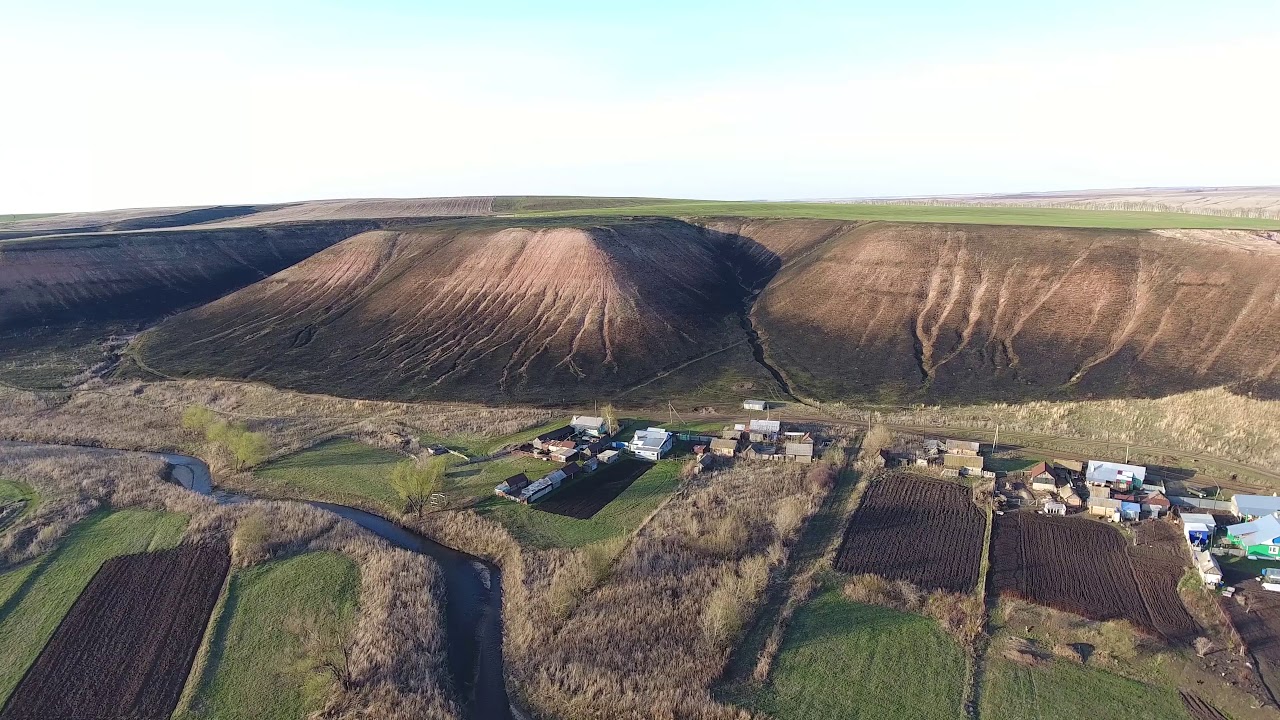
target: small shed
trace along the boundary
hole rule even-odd
[[[979,455],[980,443],[973,441],[949,439],[946,442],[946,453],[956,455]]]
[[[1120,515],[1122,520],[1133,521],[1140,519],[1141,515],[1141,504],[1136,502],[1130,502],[1121,500],[1120,503]]]
[[[1053,459],[1052,465],[1074,474],[1078,476],[1083,473],[1084,469],[1083,463],[1077,460],[1061,459]]]
[[[764,411],[768,409],[768,402],[761,400],[745,400],[743,403],[743,408],[747,410],[756,411]]]
[[[1184,533],[1189,544],[1194,548],[1207,549],[1211,542],[1216,526],[1216,519],[1210,514],[1185,513],[1181,517]]]
[[[1116,522],[1120,521],[1121,501],[1109,498],[1097,499],[1090,497],[1088,505],[1088,514],[1096,516]]]
[[[753,436],[758,434],[766,441],[772,442],[776,441],[781,430],[781,422],[776,420],[764,420],[754,419],[749,422],[748,429]]]
[[[1142,498],[1140,502],[1142,507],[1142,511],[1153,517],[1161,517],[1167,513],[1171,507],[1171,503],[1163,493],[1157,491],[1149,493]]]
[[[598,462],[605,464],[610,464],[616,461],[619,456],[619,452],[615,450],[605,450],[597,455]]]
[[[727,439],[722,438],[712,440],[710,444],[710,450],[711,454],[722,457],[732,458],[737,454],[738,442],[736,439]]]
[[[789,443],[785,443],[785,454],[787,462],[796,462],[804,464],[812,463],[814,447],[812,443]]]
[[[1049,502],[1044,504],[1044,514],[1056,516],[1065,516],[1067,511],[1067,507],[1065,504],[1056,502]]]
[[[953,454],[949,452],[943,458],[943,466],[946,468],[968,468],[980,471],[983,467],[984,459],[979,456],[973,455]]]

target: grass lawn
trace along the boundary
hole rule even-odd
[[[335,439],[261,466],[254,474],[265,488],[283,495],[299,496],[336,502],[370,500],[390,509],[399,509],[401,503],[390,483],[391,469],[406,458],[399,454],[346,439]]]
[[[225,609],[216,626],[208,663],[189,716],[224,720],[268,718],[303,718],[320,708],[332,677],[316,669],[298,633],[300,623],[312,623],[328,637],[344,637],[352,622],[358,600],[360,573],[354,562],[344,556],[327,552],[313,552],[235,572],[229,588]]]
[[[0,576],[0,656],[0,702],[7,698],[72,605],[105,560],[116,556],[169,548],[177,545],[186,526],[187,516],[156,511],[126,509],[112,512],[95,513],[72,528],[56,550],[46,556]]]
[[[965,716],[962,708],[966,674],[965,658],[961,649],[932,619],[846,600],[834,586],[818,594],[796,612],[780,652],[769,684],[746,699],[743,704],[781,720],[869,719],[910,718],[917,720],[958,720]],[[990,715],[994,717],[1027,717],[1020,715]]]
[[[1167,720],[1189,718],[1176,692],[1147,685],[1103,671],[1063,661],[1053,661],[1037,667],[1025,667],[993,654],[988,660],[981,701],[981,716],[992,718],[1036,718],[1040,720]]]
[[[588,214],[592,216],[646,216],[671,217],[725,216],[763,218],[811,218],[818,219],[981,224],[1138,229],[1165,228],[1213,228],[1280,229],[1280,220],[1230,217],[1176,213],[1016,207],[960,207],[826,203],[742,202],[691,201],[580,210],[523,213],[527,217],[563,217]]]
[[[616,498],[590,519],[581,520],[538,510],[537,503],[525,505],[494,497],[483,500],[476,508],[476,512],[502,523],[522,543],[542,548],[553,547],[579,547],[623,535],[632,531],[678,486],[683,460],[663,460],[634,482]],[[542,463],[549,468],[555,466]]]

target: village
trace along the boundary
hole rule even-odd
[[[1148,520],[1166,519],[1179,525],[1193,563],[1202,581],[1211,589],[1223,586],[1224,574],[1220,560],[1275,561],[1275,568],[1259,567],[1254,575],[1263,589],[1280,593],[1280,496],[1237,494],[1227,500],[1170,494],[1164,485],[1149,479],[1147,466],[1101,460],[1052,459],[1038,461],[1020,470],[994,469],[1003,463],[993,458],[995,445],[966,440],[931,438],[906,438],[890,449],[880,451],[885,467],[905,467],[942,478],[979,478],[992,481],[997,514],[1025,511],[1060,517],[1079,515],[1125,526]],[[1224,587],[1223,594],[1230,596],[1235,588]]]
[[[662,427],[650,426],[634,430],[629,438],[611,432],[612,417],[574,415],[568,425],[542,433],[512,452],[547,461],[555,466],[542,477],[531,479],[523,472],[501,481],[493,490],[497,496],[525,504],[542,500],[569,484],[588,481],[596,473],[625,460],[655,463],[671,456],[675,448],[687,449],[692,473],[702,472],[714,466],[737,461],[811,463],[815,460],[815,439],[809,431],[784,428],[781,420],[753,419],[727,426],[714,435],[672,432]],[[765,402],[747,400],[742,406],[747,410],[768,410]]]

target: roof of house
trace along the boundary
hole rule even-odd
[[[519,473],[505,480],[504,482],[512,491],[517,491],[529,485],[530,481],[525,473]]]
[[[1052,477],[1052,473],[1048,465],[1044,462],[1039,462],[1027,469],[1028,476],[1034,478],[1043,474],[1048,474]]]
[[[1087,479],[1098,482],[1111,482],[1122,478],[1125,473],[1132,474],[1136,480],[1141,481],[1145,479],[1146,471],[1145,467],[1105,461],[1089,460],[1086,472]]]
[[[806,456],[812,457],[813,453],[813,445],[810,443],[785,443],[785,455]]]
[[[618,451],[610,449],[599,453],[597,457],[601,460],[605,460],[605,461],[618,455]]]
[[[564,475],[564,477],[571,477],[582,470],[583,467],[574,462],[568,462],[559,469]]]
[[[573,434],[573,429],[569,426],[565,426],[545,432],[535,439],[544,442],[555,440],[561,440],[568,437]]]
[[[1059,459],[1054,459],[1053,464],[1070,471],[1078,473],[1083,471],[1083,463],[1077,460]]]
[[[1142,503],[1166,508],[1171,507],[1171,504],[1167,497],[1161,492],[1153,492],[1148,494],[1142,499]]]
[[[737,450],[737,441],[732,439],[713,439],[710,444],[711,450]]]
[[[577,444],[569,440],[553,440],[544,444],[550,447],[568,449],[575,449]]]
[[[1120,501],[1121,503],[1121,508],[1122,512],[1140,512],[1141,508],[1140,504],[1135,502]]]
[[[1262,544],[1272,544],[1280,535],[1280,520],[1273,515],[1265,515],[1254,521],[1227,526],[1227,534],[1238,539],[1245,545]]]
[[[777,420],[767,420],[751,419],[749,425],[750,430],[763,433],[778,433],[782,424]]]
[[[980,447],[980,443],[975,441],[971,441],[951,439],[947,439],[946,444],[948,449],[958,449],[969,450],[975,452],[979,451]]]
[[[605,424],[603,417],[593,416],[573,416],[571,422],[571,426],[594,428],[599,428]]]
[[[671,434],[660,428],[647,428],[649,429],[636,431],[632,445],[641,449],[650,450],[658,450],[665,444]]]
[[[767,405],[766,401],[760,400],[744,400],[744,407],[750,406],[754,406],[763,407]]]
[[[721,431],[720,436],[721,439],[728,439],[735,440],[740,438],[742,431],[735,429],[729,429],[727,428]]]
[[[1233,502],[1241,514],[1258,516],[1269,515],[1280,510],[1280,497],[1261,495],[1234,495]]]
[[[1183,513],[1181,516],[1182,522],[1187,526],[1194,524],[1200,524],[1212,528],[1216,527],[1216,520],[1213,515],[1207,514]]]

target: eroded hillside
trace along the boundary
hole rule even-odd
[[[492,219],[426,225],[414,230],[367,232],[228,297],[165,322],[144,344],[147,363],[170,374],[245,377],[297,388],[368,397],[506,399],[537,402],[620,396],[635,400],[681,396],[736,377],[755,393],[786,383],[798,396],[823,400],[879,398],[892,401],[1147,395],[1226,384],[1273,391],[1280,357],[1280,245],[1274,233],[1235,231],[1143,231],[801,220],[639,220],[511,227]]]
[[[801,389],[819,397],[882,396],[901,398],[1025,397],[1057,394],[1144,395],[1237,382],[1274,386],[1280,353],[1280,244],[1274,234],[1227,231],[1134,231],[875,223],[810,230],[814,243],[791,242],[797,248],[756,304],[756,319],[772,355]],[[768,246],[779,229],[752,235]]]
[[[262,282],[166,322],[145,340],[147,363],[171,374],[212,374],[259,379],[283,386],[353,395],[410,399],[430,397],[489,398],[547,401],[608,396],[625,391],[687,361],[745,342],[739,316],[748,286],[768,275],[767,254],[751,260],[733,248],[735,239],[679,221],[659,220],[573,227],[509,227],[457,223],[417,230],[369,232],[344,242]]]

